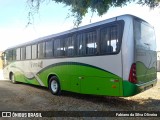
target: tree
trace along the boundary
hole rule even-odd
[[[126,5],[129,3],[136,1],[134,0],[51,0],[57,3],[62,3],[67,6],[70,6],[70,9],[69,9],[71,13],[68,17],[72,17],[71,16],[75,18],[74,23],[75,26],[79,26],[83,18],[88,11],[91,10],[92,13],[96,13],[95,12],[100,16],[101,16],[106,13],[109,9],[111,7],[122,7]],[[30,12],[28,13],[29,23],[27,24],[30,24],[31,17],[36,13],[39,11],[41,3],[42,5],[44,1],[48,1],[46,0],[28,0],[28,4],[30,7]],[[150,7],[152,9],[159,6],[160,0],[138,0],[137,3],[137,4],[146,5]]]

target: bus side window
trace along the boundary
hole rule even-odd
[[[78,34],[76,38],[77,40],[77,55],[79,56],[86,55],[86,47],[85,34]]]
[[[113,47],[111,46],[107,46],[107,52],[112,53],[113,51]]]
[[[37,44],[33,44],[35,45],[32,45],[32,59],[36,59],[37,57]]]
[[[72,35],[71,37],[65,38],[65,55],[68,56],[74,56],[75,51],[74,50],[74,40]]]
[[[118,34],[118,30],[117,26],[110,26],[112,27],[108,27],[101,29],[100,38],[101,36],[100,40],[101,44],[100,42],[100,48],[101,54],[111,54],[116,52],[120,49],[119,48],[120,43],[119,45]]]
[[[110,30],[109,27],[105,28],[101,29],[100,33],[101,31],[100,35],[101,33],[100,38],[101,36],[100,43],[101,41],[100,46],[101,54],[109,53],[108,52],[108,47],[107,47],[109,43],[110,35]]]
[[[17,48],[16,51],[16,60],[20,60],[21,56],[20,52],[20,48]]]
[[[111,43],[110,43],[113,48],[112,52],[117,52],[117,51],[119,48],[118,49],[119,45],[118,34],[118,30],[117,26],[114,26],[110,28],[110,34],[111,38],[110,39]]]
[[[86,37],[87,43],[87,55],[95,55],[97,51],[97,42],[96,35],[96,31],[92,31],[94,32],[90,32],[86,34],[87,38]]]
[[[65,50],[64,46],[63,39],[57,39],[55,40],[54,41],[54,56],[56,57],[60,57],[64,56]]]
[[[13,49],[13,61],[17,60],[16,59],[16,49]]]
[[[43,43],[39,43],[38,46],[38,58],[43,59],[41,58],[45,58],[45,42],[41,42]],[[52,54],[52,53],[51,52],[51,54]]]
[[[31,46],[26,46],[26,57],[27,61],[29,59],[31,59]]]
[[[50,58],[53,57],[53,41],[47,41],[46,44],[46,58]]]
[[[21,60],[25,60],[26,58],[26,47],[22,47],[21,50]]]

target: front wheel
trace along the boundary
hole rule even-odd
[[[57,77],[56,76],[52,76],[49,81],[49,88],[52,94],[55,95],[60,95],[61,94],[61,90],[59,81]]]

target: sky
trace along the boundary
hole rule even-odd
[[[69,12],[70,14],[69,8],[71,8],[62,4],[58,4],[48,0],[42,4],[38,13],[34,15],[33,23],[30,25],[26,27],[26,26],[28,22],[28,16],[29,8],[27,4],[27,0],[0,0],[0,42],[1,40],[0,47],[0,51],[2,51],[8,48],[9,47],[30,41],[35,39],[41,37],[61,32],[71,29],[74,27],[73,22],[73,18],[66,18],[68,14]],[[154,10],[150,10],[150,8],[146,6],[142,6],[134,3],[131,3],[124,7],[110,8],[108,12],[102,16],[100,18],[95,12],[91,20],[91,16],[92,16],[91,12],[87,13],[82,22],[81,26],[96,22],[120,15],[125,14],[131,14],[141,18],[145,20],[151,24],[155,29],[156,38],[157,42],[157,50],[160,51],[160,8],[155,8]]]

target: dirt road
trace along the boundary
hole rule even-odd
[[[12,84],[10,81],[6,80],[0,80],[0,111],[62,111],[66,110],[75,111],[96,111],[94,110],[101,111],[124,111],[122,110],[129,111],[135,110],[140,111],[159,111],[160,109],[160,81],[158,81],[157,85],[153,88],[137,95],[132,97],[125,97],[127,98],[122,97],[118,98],[114,97],[105,97],[99,96],[83,95],[65,92],[60,96],[54,96],[50,93],[48,89],[25,84]],[[159,77],[160,80],[160,73],[158,73]]]

